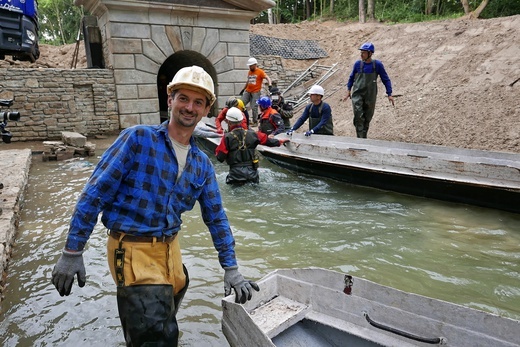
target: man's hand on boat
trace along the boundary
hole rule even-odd
[[[251,300],[253,293],[253,289],[258,292],[260,289],[259,287],[255,282],[250,280],[246,280],[243,276],[238,270],[238,266],[233,266],[224,268],[225,272],[224,278],[224,282],[225,296],[230,295],[233,289],[235,293],[235,302],[238,303],[244,304],[246,301]]]

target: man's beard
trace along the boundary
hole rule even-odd
[[[185,127],[192,127],[196,125],[198,121],[197,119],[198,117],[197,113],[184,111],[179,111],[179,116],[174,119],[181,125]],[[185,119],[185,115],[187,116],[191,116],[192,118]]]

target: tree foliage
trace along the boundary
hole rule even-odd
[[[470,16],[484,18],[500,17],[520,14],[520,1],[499,0],[358,0],[275,0],[276,7],[272,9],[272,23],[294,23],[305,20],[323,18],[332,18],[339,20],[357,21],[366,14],[369,20],[375,20],[387,22],[413,22],[452,17]],[[40,32],[40,42],[57,45],[75,43],[84,13],[83,9],[74,5],[74,0],[39,0]],[[266,10],[255,17],[254,22],[261,23],[267,23],[269,19]],[[364,10],[360,12],[359,4],[363,4]]]
[[[67,44],[75,42],[79,31],[83,14],[83,8],[75,6],[72,0],[38,0],[38,11],[40,23],[40,42],[48,44],[59,45]]]
[[[368,20],[374,20],[389,22],[414,22],[444,18],[460,17],[469,14],[462,5],[467,2],[467,11],[473,13],[473,17],[490,18],[520,14],[520,1],[499,0],[371,0],[276,0],[276,7],[272,10],[277,19],[276,23],[293,23],[305,20],[323,18],[334,18],[338,20],[344,20],[357,21],[361,19],[360,15],[366,14]],[[267,16],[262,12],[253,22],[267,22]],[[361,3],[366,10],[359,12]]]

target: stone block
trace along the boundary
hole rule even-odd
[[[133,38],[150,39],[150,29],[149,25],[145,24],[140,24],[132,23],[132,25],[128,25],[128,23],[111,23],[111,38]]]
[[[119,104],[119,109],[122,114],[141,113],[146,113],[155,112],[159,111],[159,104],[157,98],[153,99],[149,99],[127,100],[121,101]]]
[[[142,99],[156,98],[158,94],[157,85],[155,84],[150,84],[146,85],[141,85],[137,86],[138,88],[138,96],[140,99],[144,98]]]
[[[136,56],[136,68],[140,70],[149,71],[158,71],[160,66],[164,61],[166,57],[162,51],[157,47],[155,43],[150,40],[143,40],[143,44],[144,56],[139,56],[141,55]]]
[[[113,68],[116,69],[133,69],[135,66],[135,62],[134,55],[128,54],[114,54],[113,57]]]
[[[68,145],[76,147],[81,147],[85,146],[87,139],[86,137],[78,133],[74,132],[61,132],[62,139],[65,144]]]

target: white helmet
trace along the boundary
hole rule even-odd
[[[317,94],[323,96],[324,96],[324,90],[321,86],[317,85],[313,85],[308,92],[308,94]]]
[[[242,121],[244,116],[243,115],[242,111],[241,111],[236,107],[232,107],[228,109],[226,113],[226,120],[230,122],[238,123]]]
[[[216,98],[214,94],[214,87],[213,80],[209,74],[201,67],[194,65],[193,66],[180,69],[175,75],[167,87],[167,92],[169,96],[175,90],[183,88],[191,90],[205,94],[210,101],[210,106],[215,102]]]
[[[252,66],[250,65],[258,64],[257,60],[254,58],[252,57],[248,59],[247,66]]]

